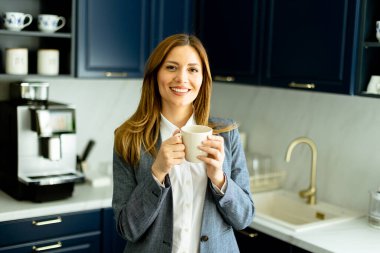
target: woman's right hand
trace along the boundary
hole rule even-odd
[[[182,141],[182,136],[181,138],[180,130],[176,130],[173,134],[174,135],[162,143],[157,155],[156,159],[152,166],[152,172],[155,177],[163,184],[165,176],[169,173],[173,166],[182,163],[185,157],[185,147]]]

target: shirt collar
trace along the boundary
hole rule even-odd
[[[160,129],[161,137],[162,141],[164,141],[172,136],[174,131],[178,129],[180,129],[172,123],[161,114],[161,122]],[[185,126],[191,125],[195,125],[196,123],[194,115],[194,112],[186,123]]]

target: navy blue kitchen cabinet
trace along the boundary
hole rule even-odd
[[[212,1],[204,0],[200,0],[198,8],[199,13],[196,33],[203,43],[208,53],[211,71],[214,80],[221,81],[243,83],[258,83],[260,75],[260,48],[262,20],[262,1],[257,0],[247,1],[236,1],[220,0],[216,3]]]
[[[198,25],[197,32],[205,45],[209,55],[214,80],[276,87],[300,89],[346,94],[353,94],[357,62],[357,54],[359,10],[360,0],[337,0],[332,2],[328,0],[284,0],[222,1],[215,5],[206,0],[200,0]]]
[[[378,76],[380,75],[380,43],[376,36],[376,21],[380,20],[380,2],[377,0],[363,0],[361,7],[361,20],[359,42],[358,67],[359,65],[358,71],[356,91],[356,95],[374,97],[380,98],[380,94],[372,93],[367,93],[368,85],[373,75]]]
[[[264,252],[271,252],[294,253],[309,253],[309,251],[303,249],[292,245],[286,242],[270,236],[266,234],[256,230],[248,227],[248,228],[238,231],[234,231],[237,242],[239,247],[240,253],[245,253],[258,252],[260,248]]]
[[[76,75],[80,78],[92,77],[99,78],[109,78],[142,77],[144,69],[145,62],[151,51],[162,39],[171,34],[181,32],[192,33],[193,28],[194,0],[177,1],[173,0],[143,0],[139,1],[125,0],[110,0],[106,1],[98,0],[84,0],[78,1],[77,24],[77,70]]]
[[[356,0],[338,0],[334,1],[324,0],[289,0],[285,1],[279,0],[269,0],[266,7],[264,56],[263,84],[280,87],[289,87],[299,89],[309,89],[319,91],[347,94],[353,94],[354,89],[357,55],[358,32],[360,1]]]
[[[77,22],[77,77],[114,77],[118,78],[123,77],[139,77],[143,72],[144,64],[148,54],[148,47],[149,9],[148,0],[135,1],[129,0],[82,0],[78,1]]]
[[[101,232],[101,214],[100,210],[92,210],[66,214],[55,215],[3,222],[0,223],[0,252],[15,253],[31,252],[49,250],[73,252],[89,252],[93,253],[100,252]]]
[[[151,9],[150,42],[150,53],[159,42],[168,36],[172,34],[179,33],[187,33],[192,34],[195,29],[195,24],[194,26],[195,18],[196,4],[194,0],[151,0]]]
[[[113,209],[111,208],[106,208],[102,210],[103,219],[102,222],[102,241],[103,243],[102,248],[102,252],[107,253],[119,253],[123,252],[124,249],[126,244],[126,241],[119,236],[116,230],[116,226],[114,218]]]

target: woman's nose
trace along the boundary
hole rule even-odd
[[[178,82],[187,82],[188,80],[188,74],[185,70],[181,70],[179,71],[178,71],[176,76],[175,79]]]

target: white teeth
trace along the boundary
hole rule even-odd
[[[188,91],[188,89],[173,88],[172,88],[170,88],[176,92],[184,93]]]

